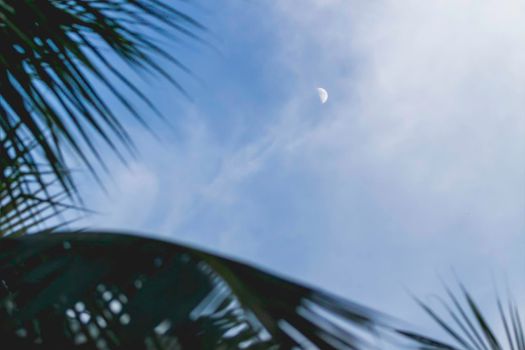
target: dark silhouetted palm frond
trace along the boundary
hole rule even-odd
[[[380,338],[390,332],[387,318],[379,313],[323,292],[294,283],[240,263],[197,250],[178,245],[134,236],[94,233],[31,235],[15,239],[0,240],[0,337],[3,343],[10,342],[21,348],[53,348],[60,349],[74,347],[100,349],[286,349],[293,348],[316,349],[376,349]]]
[[[55,216],[68,208],[72,208],[72,202],[59,186],[52,186],[55,180],[47,166],[38,164],[34,161],[32,151],[36,144],[28,142],[21,145],[13,144],[8,137],[0,138],[0,237],[4,237],[9,235],[18,236],[28,232],[40,230],[45,227],[49,229],[57,228],[58,224],[54,226],[45,225],[50,218]]]
[[[446,292],[450,302],[441,301],[446,316],[442,316],[432,307],[418,299],[418,303],[424,310],[451,339],[451,343],[442,342],[410,331],[400,331],[400,333],[419,344],[418,349],[436,350],[441,349],[488,350],[525,350],[525,334],[520,314],[517,307],[510,298],[505,304],[499,296],[496,301],[503,333],[500,334],[482,313],[482,309],[462,284],[460,290],[459,296],[446,287]]]
[[[179,88],[178,84],[165,69],[166,65],[157,63],[158,59],[166,60],[179,67],[186,69],[154,39],[164,37],[172,39],[182,36],[193,37],[202,27],[190,17],[179,11],[169,2],[159,0],[1,0],[0,8],[0,138],[17,150],[31,149],[33,157],[27,157],[25,163],[32,168],[32,177],[43,185],[45,175],[38,173],[41,164],[46,165],[46,174],[52,174],[63,192],[70,196],[75,194],[75,188],[64,158],[65,149],[78,157],[96,175],[95,163],[103,164],[97,142],[107,145],[122,157],[121,150],[132,150],[132,143],[124,127],[107,102],[106,95],[110,95],[124,106],[128,113],[146,125],[129,99],[141,100],[156,112],[155,107],[150,101],[121,70],[125,64],[137,70],[157,74],[169,80]],[[14,169],[18,166],[14,157],[5,157],[2,165]]]

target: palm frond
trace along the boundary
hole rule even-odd
[[[315,289],[283,279],[246,265],[201,251],[178,245],[134,236],[96,233],[34,235],[0,241],[0,336],[24,347],[45,348],[65,348],[74,347],[106,349],[284,349],[293,348],[316,349],[376,349],[378,337],[388,337],[390,320],[380,313]]]
[[[418,299],[415,300],[436,323],[452,339],[453,343],[449,344],[409,331],[401,330],[398,332],[420,345],[419,349],[447,349],[484,350],[525,350],[524,330],[521,321],[520,313],[510,297],[506,303],[498,296],[496,300],[500,319],[504,330],[504,334],[499,335],[484,315],[480,306],[464,286],[460,283],[460,291],[457,296],[450,288],[445,287],[449,302],[441,301],[447,317],[443,316],[430,306]]]
[[[12,143],[8,137],[0,138],[0,237],[11,236],[18,236],[32,231],[57,228],[60,224],[52,226],[46,225],[47,221],[69,208],[77,208],[70,199],[62,192],[60,187],[53,184],[54,178],[45,165],[40,165],[35,163],[32,152],[34,146],[27,142],[22,146]]]
[[[76,155],[96,177],[98,165],[104,166],[97,142],[105,143],[122,159],[124,150],[133,151],[133,144],[121,122],[122,118],[116,115],[99,87],[102,87],[124,106],[127,112],[147,127],[147,123],[138,113],[131,99],[140,100],[158,113],[153,103],[119,70],[118,60],[139,71],[157,74],[171,81],[178,89],[183,90],[158,60],[166,60],[186,71],[186,67],[156,42],[156,38],[164,37],[173,40],[181,36],[197,38],[195,33],[203,29],[200,24],[171,5],[161,0],[1,0],[0,4],[0,136],[17,149],[28,148],[27,140],[34,144],[32,148],[34,159],[28,157],[27,162],[36,172],[38,163],[44,163],[66,195],[73,196],[76,190],[64,159],[65,148]],[[18,165],[9,157],[3,161],[13,169]],[[130,93],[123,93],[122,87],[127,88]]]

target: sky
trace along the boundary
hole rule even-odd
[[[192,77],[174,68],[173,72],[188,92],[190,100],[165,82],[151,78],[141,86],[171,122],[171,128],[144,111],[161,141],[131,122],[127,124],[141,154],[125,166],[108,153],[109,174],[104,192],[86,176],[79,182],[86,204],[98,213],[80,222],[91,228],[128,231],[188,244],[233,257],[408,320],[433,333],[432,324],[410,297],[410,292],[430,302],[435,294],[443,295],[440,278],[452,284],[458,276],[493,316],[494,285],[502,289],[508,284],[521,305],[525,305],[525,257],[525,39],[525,2],[516,0],[383,0],[365,1],[343,0],[227,0],[212,4],[202,1],[183,7],[207,26],[206,46],[188,40],[168,48],[193,71]],[[328,103],[320,104],[316,89],[323,86],[329,93]]]

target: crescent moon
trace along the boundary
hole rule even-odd
[[[328,98],[328,94],[326,90],[322,88],[317,88],[317,89],[321,103],[323,104],[327,102]]]

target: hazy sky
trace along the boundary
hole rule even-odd
[[[428,327],[424,316],[409,297],[407,289],[426,299],[441,291],[439,277],[454,282],[453,269],[481,302],[493,301],[493,279],[509,282],[516,297],[525,295],[525,143],[525,2],[518,0],[277,0],[227,0],[188,8],[210,28],[205,36],[217,49],[191,43],[170,48],[194,71],[195,79],[174,71],[193,98],[191,102],[167,84],[152,79],[144,88],[174,125],[173,130],[152,119],[152,125],[162,137],[162,145],[138,127],[130,127],[142,155],[127,168],[108,156],[113,179],[107,181],[108,195],[87,180],[82,185],[88,205],[101,213],[84,222],[93,227],[131,230],[202,247],[247,261]],[[316,89],[320,85],[331,94],[327,104],[320,105]]]

